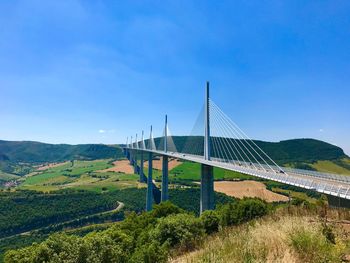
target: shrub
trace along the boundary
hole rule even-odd
[[[153,241],[145,243],[140,246],[138,246],[131,258],[129,262],[138,263],[142,262],[147,263],[156,263],[167,262],[169,249],[168,244],[161,244],[157,241]]]
[[[169,216],[167,215],[175,214],[184,213],[185,211],[172,203],[169,201],[165,201],[167,202],[163,202],[158,205],[155,205],[151,213],[153,217],[159,218]]]
[[[208,211],[204,211],[200,217],[200,218],[202,222],[206,233],[209,234],[213,233],[218,231],[219,227],[219,217],[217,212],[216,211],[206,210]]]
[[[244,222],[266,215],[268,212],[268,206],[266,202],[260,199],[256,198],[246,198],[234,203],[230,203],[222,206],[218,209],[219,223],[221,227],[238,224]]]
[[[293,249],[297,252],[298,256],[302,262],[316,263],[323,262],[335,262],[339,261],[339,256],[336,251],[335,247],[322,235],[321,231],[314,231],[306,229],[301,229],[291,234],[290,238]]]
[[[244,199],[239,202],[238,201],[237,210],[239,221],[240,222],[244,222],[266,215],[268,212],[268,207],[266,202],[260,199],[256,198],[244,198]]]
[[[190,249],[194,247],[195,243],[203,237],[205,232],[202,224],[199,218],[196,218],[195,216],[187,214],[176,214],[163,218],[159,219],[158,223],[152,232],[151,237],[156,240],[162,244],[167,242],[171,247],[178,246],[184,249]]]

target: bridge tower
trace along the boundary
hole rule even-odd
[[[206,210],[210,210],[214,209],[214,186],[213,167],[209,165],[205,164],[201,164],[201,182],[200,205],[200,213]],[[205,129],[204,142],[204,158],[206,161],[210,161],[210,126],[209,91],[209,83],[208,80],[206,84],[205,105],[205,116],[204,125]]]
[[[148,169],[147,186],[146,205],[146,211],[150,211],[152,210],[153,202],[153,187],[152,174],[153,170],[152,163],[153,156],[152,152],[149,152],[148,159]],[[154,150],[152,148],[152,125],[151,127],[149,144],[150,146],[150,150]]]
[[[142,131],[141,145],[140,158],[140,167],[139,176],[139,180],[141,183],[145,180],[143,180],[144,176],[144,170],[143,172],[144,166],[144,159],[143,150],[145,149],[144,146],[144,131]]]
[[[138,174],[138,165],[137,161],[138,157],[137,159],[138,155],[138,150],[139,146],[138,148],[137,134],[136,133],[135,142],[135,146],[134,161],[134,174]]]
[[[167,201],[168,199],[168,157],[167,155],[163,155],[162,160],[162,178],[161,197],[161,202]],[[168,137],[167,131],[168,131],[167,119],[167,115],[165,115],[165,119],[164,146],[164,152],[167,153],[168,147],[167,137]]]
[[[132,137],[131,135],[130,147],[131,149],[129,154],[130,156],[129,162],[130,160],[130,165],[133,165],[133,157],[134,159],[133,154],[133,146]]]

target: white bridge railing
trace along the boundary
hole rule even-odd
[[[263,167],[256,165],[254,167],[253,163],[242,162],[234,160],[225,160],[217,158],[211,158],[211,160],[204,160],[204,156],[173,152],[165,152],[157,150],[137,149],[134,148],[130,150],[138,150],[150,152],[161,155],[166,155],[170,157],[177,158],[213,166],[257,177],[307,189],[322,193],[347,199],[350,199],[350,177],[342,175],[337,175],[306,170],[281,167],[270,165],[263,165]]]

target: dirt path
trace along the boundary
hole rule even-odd
[[[227,181],[219,181],[214,183],[214,187],[215,191],[224,193],[230,196],[238,198],[249,197],[256,197],[260,198],[269,202],[288,201],[288,197],[278,194],[266,189],[266,187],[263,183],[254,181],[241,181],[237,182]]]
[[[134,169],[133,166],[131,166],[128,160],[118,160],[113,162],[113,167],[102,170],[96,171],[99,172],[119,172],[128,174],[132,174],[134,173]]]
[[[62,224],[65,224],[73,222],[77,220],[79,220],[91,217],[96,215],[100,215],[117,212],[118,211],[122,209],[125,206],[124,203],[117,201],[118,205],[117,207],[111,210],[100,212],[94,214],[88,215],[78,218],[73,219],[71,220],[55,223],[56,226],[58,226]],[[42,227],[34,229],[24,232],[13,235],[0,238],[0,241],[3,240],[16,236],[26,235],[30,235],[35,232],[39,231],[43,229],[51,227],[49,226],[51,225],[43,227]]]

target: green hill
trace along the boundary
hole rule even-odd
[[[21,175],[25,174],[31,171],[33,165],[43,163],[58,162],[75,159],[78,160],[89,160],[113,158],[121,158],[123,155],[120,145],[86,144],[79,145],[57,144],[51,144],[29,141],[8,141],[0,140],[0,171],[10,174]],[[349,158],[341,148],[325,142],[313,139],[295,139],[276,142],[253,141],[262,149],[278,164],[298,168],[340,173],[350,174],[350,165]],[[172,136],[173,140],[177,150],[181,151],[189,145],[189,143],[199,145],[198,149],[202,149],[203,141],[203,137],[177,136]],[[156,138],[155,142],[157,146],[162,145],[162,138]]]
[[[280,165],[303,169],[316,170],[324,172],[332,172],[337,173],[350,174],[350,165],[349,158],[340,147],[319,140],[311,139],[293,139],[277,142],[269,142],[254,140],[254,143],[266,152],[274,161]],[[203,137],[199,136],[173,136],[174,145],[179,152],[189,152],[193,149],[198,151],[198,149],[203,149]],[[156,138],[155,143],[157,147],[163,145],[163,141],[162,138]],[[235,140],[235,144],[242,144],[239,140]],[[234,140],[232,139],[224,138],[226,139],[219,138],[218,140]],[[212,156],[214,156],[213,147],[212,148]],[[199,147],[194,147],[194,145],[199,145]],[[146,141],[147,146],[148,141]]]
[[[0,171],[12,174],[22,175],[30,172],[32,165],[43,163],[58,162],[69,160],[89,160],[113,158],[118,158],[122,157],[122,149],[118,146],[112,146],[100,144],[85,144],[79,145],[57,144],[51,144],[29,141],[6,141],[0,140]]]

